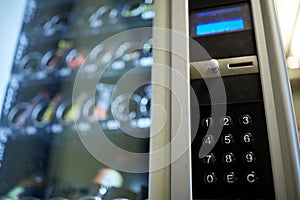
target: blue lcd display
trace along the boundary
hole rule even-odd
[[[201,36],[205,35],[222,33],[227,32],[237,31],[245,29],[244,22],[245,21],[241,18],[236,18],[238,19],[233,19],[220,21],[210,22],[202,24],[198,24],[196,27],[196,34],[197,36]]]

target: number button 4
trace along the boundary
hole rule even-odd
[[[206,135],[203,139],[203,145],[215,145],[216,143],[215,139],[213,135]]]

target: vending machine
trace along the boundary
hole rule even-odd
[[[243,0],[204,0],[200,1],[190,0],[173,5],[173,10],[179,11],[172,14],[172,28],[190,37],[185,39],[176,35],[172,41],[174,52],[181,52],[182,58],[176,55],[172,56],[173,77],[172,82],[172,87],[174,95],[171,100],[172,104],[172,111],[171,131],[174,142],[171,152],[171,158],[174,162],[171,166],[171,199],[300,199],[300,178],[299,139],[291,97],[291,93],[285,60],[282,48],[275,7],[273,1]],[[191,84],[180,84],[176,75],[178,71]],[[181,125],[177,124],[181,119]]]

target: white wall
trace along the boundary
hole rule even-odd
[[[0,114],[2,108],[4,95],[5,95],[7,84],[9,79],[10,71],[12,64],[15,48],[17,44],[19,34],[22,22],[23,16],[26,0],[0,0]]]

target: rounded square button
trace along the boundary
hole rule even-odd
[[[257,174],[253,171],[249,172],[246,174],[246,182],[252,184],[256,183],[258,180]]]
[[[235,173],[233,172],[229,172],[224,175],[224,179],[225,183],[229,184],[233,184],[237,182],[238,180],[238,179]]]
[[[253,121],[251,116],[248,114],[243,114],[239,119],[240,125],[244,127],[248,127],[252,126]]]
[[[246,133],[241,136],[241,142],[244,144],[250,144],[254,143],[254,139],[253,135],[249,132],[247,133]]]
[[[216,162],[216,158],[214,154],[212,153],[207,154],[204,158],[202,158],[204,164],[207,165],[211,165],[215,163]]]
[[[256,161],[256,157],[254,153],[252,152],[248,152],[243,155],[243,160],[247,163],[254,163]]]
[[[203,138],[203,145],[215,146],[213,145],[215,145],[217,141],[216,141],[214,136],[212,135],[205,135]]]
[[[233,143],[234,142],[234,138],[232,134],[227,134],[223,135],[221,140],[222,144],[227,145],[229,145]]]
[[[234,163],[236,159],[234,154],[231,152],[227,152],[229,153],[225,153],[223,156],[223,163],[228,164],[230,164]]]
[[[231,127],[233,125],[233,121],[231,117],[229,116],[225,116],[221,118],[220,122],[223,127]]]
[[[201,125],[203,128],[208,128],[212,126],[213,126],[214,122],[212,118],[213,117],[207,117],[203,119],[202,118]]]
[[[203,177],[203,179],[204,183],[209,184],[213,184],[217,182],[217,177],[215,173],[213,172],[210,172],[206,173]]]

